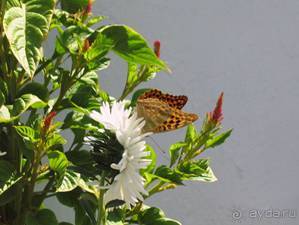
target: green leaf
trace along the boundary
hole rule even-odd
[[[51,169],[59,174],[59,175],[63,175],[65,173],[67,166],[68,168],[69,163],[67,159],[67,158],[63,152],[57,151],[50,151],[52,152],[48,152],[47,156],[48,154],[49,165]]]
[[[12,164],[7,161],[4,160],[0,160],[0,196],[10,188],[22,178],[20,176],[19,178],[16,174],[16,172]],[[1,204],[2,206],[1,202],[4,200],[0,199],[0,206]]]
[[[55,0],[24,0],[20,7],[12,7],[5,13],[3,22],[4,30],[10,44],[13,53],[26,72],[31,76],[32,78],[37,67],[38,63],[41,58],[41,52],[42,42],[45,36],[47,35],[53,11]]]
[[[93,90],[94,94],[95,92],[95,95],[98,89],[98,81],[99,83],[98,75],[95,71],[91,71],[85,74],[84,75],[79,81],[78,83],[79,83],[77,87],[76,85],[74,89],[77,89],[75,88],[83,85],[87,86],[91,86]],[[102,60],[106,60],[105,58]]]
[[[155,176],[157,176],[157,178],[163,181],[169,182],[173,182],[173,183],[182,185],[183,184],[182,182],[181,175],[174,170],[171,169],[164,165],[163,165],[159,167],[158,167],[155,172]]]
[[[107,18],[104,16],[94,16],[96,17],[91,17],[88,21],[86,25],[87,26],[89,27],[101,22]]]
[[[58,225],[58,222],[56,217],[54,213],[54,212],[49,209],[43,208],[45,209],[41,209],[36,213],[31,213],[26,216],[26,219],[25,224],[28,225]]]
[[[182,225],[181,223],[177,221],[172,219],[166,218],[164,212],[160,209],[155,207],[151,207],[149,208],[148,208],[143,211],[138,216],[138,218],[141,223],[145,225]]]
[[[21,96],[21,97],[16,99],[13,105],[8,105],[4,106],[3,104],[1,108],[0,109],[0,123],[8,123],[16,119],[29,108],[36,108],[34,109],[42,108],[48,105],[36,96],[31,94],[26,94]]]
[[[157,219],[154,224],[151,225],[182,225],[180,222],[172,219],[166,218],[159,218],[161,219]]]
[[[80,197],[79,198],[79,203],[80,205],[84,210],[92,223],[92,224],[96,225],[95,213],[97,208],[98,203],[97,200],[94,195],[92,195],[89,193],[82,193]]]
[[[4,97],[4,99],[5,99],[9,92],[8,87],[6,83],[7,82],[3,82],[5,81],[0,77],[0,90],[2,93]]]
[[[93,159],[89,151],[85,150],[82,150],[78,151],[70,151],[66,153],[69,160],[75,165],[79,166],[83,166],[92,167],[91,163]]]
[[[112,211],[108,211],[107,220],[107,225],[124,225],[124,221],[123,223],[124,218],[122,217],[124,217],[123,212],[121,209],[115,209]]]
[[[49,92],[47,88],[43,85],[39,83],[35,82],[30,82],[21,89],[18,93],[18,95],[19,97],[25,94],[32,94],[36,96],[42,100],[44,101],[48,101],[49,97]]]
[[[84,209],[80,204],[77,204],[75,207],[75,224],[78,225],[94,225],[91,221],[89,217],[86,213]]]
[[[205,149],[209,148],[213,148],[224,143],[227,138],[231,135],[232,129],[229,130],[221,134],[210,139],[206,142]]]
[[[57,188],[56,192],[68,192],[73,190],[77,187],[79,186],[79,185],[82,181],[81,176],[80,174],[70,170],[67,170],[64,175],[60,180],[57,185]]]
[[[197,133],[196,126],[195,128],[194,124],[189,124],[191,125],[188,125],[185,138],[185,142],[188,143],[194,143],[196,140],[198,135]]]
[[[11,118],[10,117],[10,113],[8,108],[4,105],[3,104],[0,108],[0,123],[3,122],[10,122]]]
[[[24,106],[24,107],[20,109],[22,109],[21,113],[22,112],[23,112],[29,108],[30,107],[34,108],[35,109],[42,108],[48,105],[36,96],[32,94],[26,94],[24,95],[23,95],[19,98],[18,98],[16,102],[19,100],[23,102]],[[16,110],[16,111],[19,115],[20,112],[19,111]],[[15,102],[14,106],[15,108],[15,104],[16,104]],[[15,112],[14,116],[16,114]]]
[[[78,205],[78,200],[82,192],[83,191],[79,188],[76,188],[72,190],[67,192],[60,192],[55,195],[58,201],[62,204],[69,207],[75,207],[77,203]]]
[[[117,199],[116,199],[114,200],[113,200],[109,202],[105,205],[105,208],[109,210],[109,208],[113,208],[114,209],[119,207],[125,204],[125,201]]]
[[[97,71],[103,70],[109,67],[110,63],[110,59],[106,58],[95,58],[95,59],[87,63],[88,69],[92,71],[94,71],[99,70]]]
[[[112,49],[113,45],[113,40],[108,39],[103,35],[100,32],[92,44],[85,53],[84,56],[85,59],[89,62],[93,61],[96,59],[100,59],[102,58]]]
[[[9,162],[4,160],[0,160],[0,206],[2,206],[10,202],[15,199],[19,190],[18,190],[16,185],[15,184],[21,181],[21,177],[17,176],[13,165]]]
[[[81,49],[83,45],[84,40],[90,35],[92,31],[89,29],[84,27],[78,26],[69,26],[62,34],[60,38],[59,39],[60,42],[64,47],[66,49],[73,54],[77,54]]]
[[[99,108],[100,106],[100,101],[98,91],[99,93],[98,82],[98,75],[93,71],[90,72],[86,74],[85,74],[83,78],[82,78],[73,86],[69,92],[68,96],[69,102],[67,103],[71,105],[67,107],[72,107],[76,108],[80,110],[82,109],[86,114],[87,109],[91,110],[92,109]]]
[[[8,9],[12,7],[19,6],[20,6],[20,1],[18,0],[6,0],[7,6],[6,4],[7,8]]]
[[[84,10],[87,6],[88,2],[88,0],[61,0],[61,8],[66,11],[73,14],[74,13]]]
[[[209,165],[209,160],[207,159],[198,159],[200,160],[190,162],[186,162],[179,166],[178,171],[183,174],[181,176],[183,180],[189,180],[200,181],[213,182],[217,180],[212,170]]]
[[[148,208],[141,213],[139,218],[141,222],[146,223],[147,221],[147,223],[153,220],[154,220],[165,217],[165,216],[164,212],[160,209],[156,207],[151,207],[149,208]]]
[[[134,92],[134,93],[131,100],[131,105],[134,106],[136,105],[139,95],[140,96],[144,93],[152,89],[146,88],[143,89],[140,89]]]
[[[31,142],[31,143],[36,142],[38,137],[38,133],[35,130],[28,126],[14,126],[17,132],[22,138]]]
[[[166,64],[156,56],[152,49],[148,46],[145,39],[141,35],[131,28],[127,26],[123,25],[109,25],[101,29],[96,39],[93,43],[90,48],[86,53],[85,56],[87,60],[91,60],[97,57],[102,57],[107,54],[110,49],[117,53],[121,57],[127,61],[133,63],[144,65],[154,65],[162,69],[169,70]]]
[[[52,135],[46,140],[46,146],[47,150],[48,150],[52,149],[58,145],[61,145],[66,144],[66,141],[60,134],[56,133]]]
[[[170,158],[170,167],[172,167],[176,162],[180,154],[180,150],[187,145],[185,142],[178,142],[176,143],[171,145],[169,150]]]
[[[144,169],[141,170],[141,173],[147,172],[148,173],[152,173],[154,170],[156,166],[157,158],[157,156],[154,150],[151,146],[147,145],[146,144],[146,149],[145,151],[149,152],[149,155],[145,158],[148,159],[151,161],[149,165]]]
[[[126,87],[129,88],[139,81],[139,75],[138,77],[139,73],[138,75],[139,69],[138,64],[132,63],[128,63],[127,79],[126,83]]]
[[[0,107],[5,104],[5,97],[1,90],[0,91]]]

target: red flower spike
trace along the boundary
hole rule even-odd
[[[91,14],[92,10],[92,0],[88,0],[88,2],[85,12],[86,10],[86,14],[89,14],[87,15]]]
[[[50,126],[53,119],[57,114],[55,111],[50,112],[47,116],[46,116],[44,120],[44,124],[43,128],[45,131],[48,130]]]
[[[154,51],[157,57],[160,58],[160,48],[161,44],[159,40],[155,40],[157,41],[154,41]]]
[[[218,98],[216,105],[216,107],[215,107],[213,112],[211,112],[209,116],[211,120],[217,123],[220,123],[223,119],[224,118],[223,115],[222,107],[223,103],[223,97],[224,93],[222,92]]]

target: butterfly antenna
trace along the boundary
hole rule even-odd
[[[162,147],[157,143],[153,137],[149,137],[152,141],[163,154],[166,154],[166,151],[162,149]]]

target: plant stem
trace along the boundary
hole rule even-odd
[[[2,34],[2,28],[4,13],[5,15],[6,0],[2,0],[0,4],[0,31],[1,29],[0,33],[0,37]]]
[[[159,190],[165,183],[162,181],[159,182],[159,183],[152,188],[149,192],[148,198],[149,197],[158,192],[159,192]]]
[[[103,189],[101,189],[98,198],[98,212],[97,225],[106,225],[106,216],[105,212],[104,197],[105,190]],[[101,177],[100,186],[103,186],[105,183],[105,173],[103,172]]]
[[[120,100],[124,100],[138,85],[144,81],[145,81],[146,75],[148,71],[148,68],[144,65],[145,66],[141,66],[140,70],[139,70],[137,75],[138,79],[135,83],[129,85],[128,80],[127,82],[124,90],[120,98],[118,99]]]
[[[106,219],[104,204],[104,190],[100,190],[100,195],[98,199],[98,214],[97,225],[106,225]]]
[[[30,208],[31,206],[32,200],[35,184],[35,183],[38,173],[37,173],[39,165],[39,157],[36,157],[35,162],[34,162],[32,171],[31,178],[29,185],[28,200],[28,205],[29,203],[28,207]]]
[[[64,87],[61,87],[59,95],[53,107],[52,111],[57,109],[59,106],[59,105],[65,96],[65,95],[69,89],[73,86],[73,84],[79,80],[84,76],[84,71],[83,73],[79,78],[75,78],[74,75],[78,74],[80,71],[80,69],[79,68],[73,69],[72,67],[71,73],[72,75],[70,80],[66,83]]]

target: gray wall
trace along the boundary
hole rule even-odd
[[[174,72],[170,75],[161,73],[155,80],[145,85],[149,87],[156,87],[171,93],[188,95],[190,99],[186,110],[199,113],[203,117],[204,113],[212,109],[218,95],[223,90],[225,94],[224,105],[225,120],[223,124],[225,128],[234,128],[233,135],[226,144],[219,148],[208,152],[204,155],[211,158],[214,171],[219,180],[214,183],[192,183],[152,198],[148,203],[163,208],[168,216],[179,219],[185,225],[271,224],[283,224],[294,225],[299,223],[298,163],[299,153],[297,145],[299,136],[298,125],[299,108],[298,104],[299,92],[299,0],[185,0],[97,0],[93,8],[94,13],[108,16],[110,22],[127,24],[139,31],[151,42],[156,39],[160,39],[162,43],[162,58],[168,62]],[[112,94],[118,97],[124,84],[126,65],[115,56],[110,69],[101,74],[102,86]],[[154,140],[159,143],[161,149],[166,150],[171,143],[183,138],[184,130],[154,136]],[[266,213],[266,218],[254,218],[254,210]],[[295,210],[296,218],[288,218],[287,210]],[[284,212],[284,216],[273,215],[270,211]],[[66,217],[66,211],[60,211],[60,218]],[[162,159],[167,158],[167,154],[160,154]],[[195,123],[200,126],[202,119]]]

